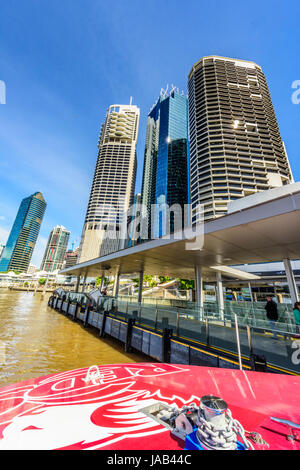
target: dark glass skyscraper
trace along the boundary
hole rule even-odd
[[[22,200],[15,220],[6,245],[2,253],[0,261],[0,272],[12,270],[23,272],[27,272],[39,232],[46,207],[46,203],[41,192],[37,192],[32,195]]]
[[[166,215],[166,204],[170,207],[175,204],[179,205],[182,209],[182,224],[183,220],[184,206],[189,200],[188,142],[188,98],[173,87],[170,93],[162,92],[157,102],[148,115],[148,119],[145,154],[142,194],[142,203],[147,206],[148,212],[150,204],[155,204],[154,225],[152,220],[151,234],[155,237],[162,236],[174,230],[174,220],[172,211],[169,220]]]

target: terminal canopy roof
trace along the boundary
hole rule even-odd
[[[196,265],[201,266],[205,281],[215,279],[215,272],[219,271],[227,277],[238,279],[257,279],[257,276],[237,270],[230,271],[227,267],[242,264],[280,261],[285,258],[294,259],[300,259],[300,189],[272,200],[268,200],[236,211],[203,224],[203,233],[191,239],[176,239],[177,233],[170,239],[162,238],[153,240],[95,259],[82,263],[61,271],[61,273],[93,277],[100,276],[104,270],[106,276],[114,275],[118,269],[121,274],[127,274],[136,273],[143,270],[144,274],[157,275],[163,275],[175,278],[179,277],[193,280]]]

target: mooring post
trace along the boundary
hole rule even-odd
[[[91,306],[89,303],[86,307],[85,313],[84,326],[85,327],[86,327],[88,323],[89,317]]]
[[[74,313],[73,317],[73,321],[76,321],[77,320],[77,316],[80,305],[81,304],[77,301],[76,301]]]
[[[130,352],[132,348],[131,347],[132,332],[134,324],[135,324],[135,319],[133,318],[129,318],[127,322],[127,328],[125,344],[125,352]]]
[[[168,328],[164,328],[162,338],[162,362],[166,363],[170,363],[171,348],[171,344],[172,330]]]
[[[106,319],[109,314],[107,311],[104,311],[103,315],[103,319],[100,331],[100,335],[99,336],[103,338],[105,335],[105,329]]]

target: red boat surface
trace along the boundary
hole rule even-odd
[[[87,368],[54,374],[3,387],[0,391],[0,449],[78,449],[133,450],[183,450],[184,442],[169,432],[171,431],[139,410],[159,402],[180,407],[194,402],[198,407],[200,399],[203,395],[212,395],[220,397],[226,401],[233,417],[239,421],[245,430],[259,433],[265,443],[253,444],[255,449],[273,449],[300,450],[300,431],[294,433],[290,440],[291,428],[270,418],[274,417],[300,424],[300,377],[284,375],[205,367],[155,363],[139,363],[135,364],[115,364],[98,367],[94,380],[90,380]]]

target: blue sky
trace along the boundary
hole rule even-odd
[[[79,242],[96,161],[99,130],[108,106],[115,103],[129,103],[130,95],[141,110],[141,117],[138,147],[138,172],[136,189],[140,191],[147,114],[162,88],[171,83],[186,91],[188,74],[193,64],[203,56],[213,54],[251,60],[261,65],[268,81],[282,136],[285,142],[296,182],[300,179],[299,147],[300,105],[291,104],[292,82],[300,79],[299,52],[299,30],[300,2],[291,0],[287,2],[262,0],[249,2],[212,0],[208,2],[199,0],[116,0],[109,2],[102,0],[11,0],[0,4],[0,80],[6,81],[6,105],[0,105],[0,243],[5,243],[21,199],[37,191],[42,191],[48,205],[32,262],[39,265],[49,232],[57,224],[65,225],[71,232],[71,242]]]

